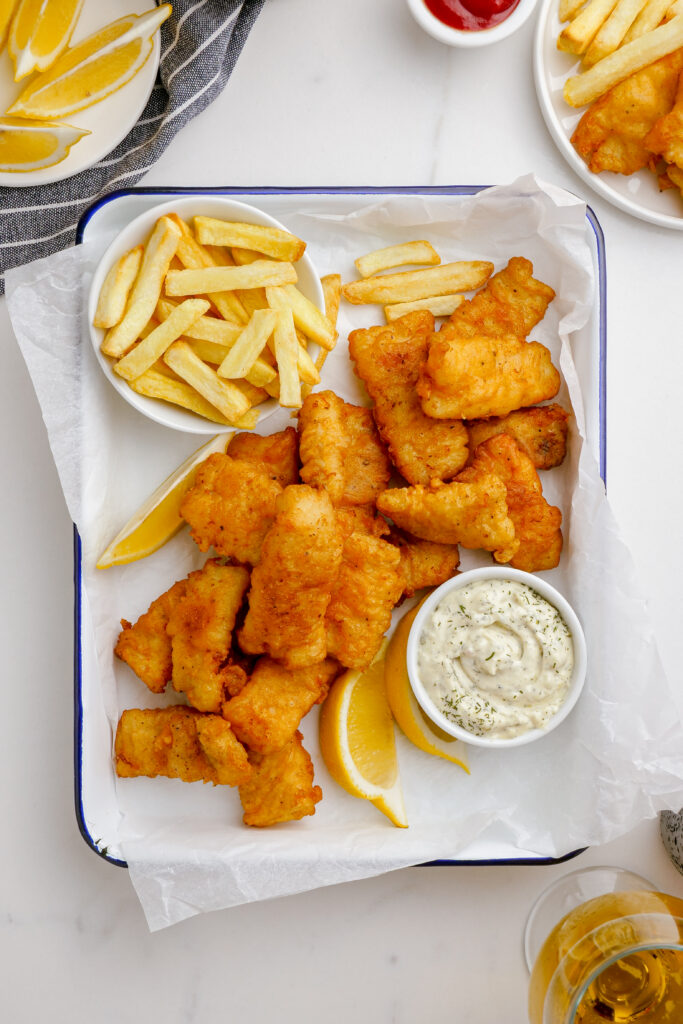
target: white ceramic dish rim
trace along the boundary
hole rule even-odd
[[[533,59],[535,87],[539,104],[547,129],[561,154],[569,165],[590,188],[613,205],[634,217],[653,224],[675,230],[683,230],[683,215],[679,217],[646,207],[622,194],[614,188],[599,174],[594,174],[575,150],[563,126],[557,118],[552,101],[546,61],[548,22],[553,13],[556,0],[545,0],[539,15],[535,33]]]
[[[93,326],[92,322],[101,286],[110,267],[121,255],[144,240],[157,219],[165,214],[175,212],[185,218],[199,214],[263,225],[288,230],[286,226],[257,207],[225,196],[200,193],[163,202],[144,212],[134,219],[112,240],[95,268],[87,300],[88,331],[96,358],[105,376],[118,393],[135,409],[155,422],[170,428],[189,433],[208,435],[233,432],[236,427],[210,421],[188,410],[173,406],[163,401],[140,395],[131,388],[126,381],[113,372],[113,362],[103,355],[100,349],[104,331]],[[324,298],[319,276],[309,256],[305,253],[297,263],[297,269],[300,273],[299,286],[302,292],[323,311]],[[272,399],[260,406],[262,423],[278,404]]]
[[[560,592],[546,581],[535,575],[505,566],[487,566],[462,572],[435,589],[422,604],[409,633],[406,656],[408,674],[413,692],[424,713],[442,730],[468,744],[498,749],[522,746],[546,736],[567,718],[577,702],[585,683],[587,659],[585,638],[581,624],[573,608]],[[536,729],[509,739],[491,738],[475,735],[449,721],[436,707],[427,694],[420,678],[417,665],[418,640],[429,616],[447,594],[482,579],[497,579],[510,580],[526,584],[535,590],[558,610],[572,632],[574,647],[574,666],[567,697],[561,707],[543,729]]]
[[[537,0],[521,0],[516,8],[505,20],[490,28],[476,31],[466,31],[453,28],[444,24],[429,11],[423,0],[407,0],[408,7],[417,23],[429,34],[440,42],[457,47],[472,48],[490,45],[510,36],[524,24],[535,9]]]

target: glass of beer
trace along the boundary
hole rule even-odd
[[[529,1024],[633,1024],[683,1024],[683,900],[656,891],[644,878],[618,868],[593,868],[567,875],[545,891],[532,909],[525,934],[525,951],[531,972],[529,999]]]

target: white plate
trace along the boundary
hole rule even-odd
[[[53,166],[29,172],[0,172],[0,186],[26,187],[47,184],[70,177],[94,164],[114,149],[133,128],[144,108],[154,86],[160,58],[160,37],[158,31],[154,36],[152,52],[139,72],[122,88],[98,103],[63,119],[67,123],[92,132],[74,146],[65,159]],[[92,0],[86,0],[71,41],[72,46],[110,22],[132,13],[141,14],[152,7],[152,0],[110,0],[105,4]],[[15,84],[11,59],[6,49],[0,55],[0,110],[5,111],[15,100],[31,78],[25,78]]]
[[[558,0],[546,0],[539,14],[534,45],[534,74],[536,90],[542,113],[549,131],[564,158],[576,173],[596,192],[613,205],[638,218],[668,228],[683,230],[683,201],[677,189],[659,192],[656,175],[644,169],[631,175],[621,175],[608,172],[593,174],[571,144],[570,138],[585,108],[578,110],[570,107],[563,98],[563,87],[567,78],[579,70],[578,64],[571,55],[559,51],[555,43],[562,26],[558,17]]]
[[[174,212],[187,221],[198,215],[262,225],[288,230],[282,223],[255,207],[226,197],[201,195],[175,199],[155,206],[133,219],[113,240],[96,267],[89,293],[87,311],[90,336],[95,354],[107,379],[125,400],[140,412],[156,422],[173,429],[199,434],[225,433],[234,430],[233,426],[218,424],[190,411],[163,401],[143,396],[134,391],[127,382],[113,371],[114,361],[102,355],[101,346],[105,331],[92,325],[99,294],[105,277],[112,265],[125,253],[147,239],[157,219],[166,214]],[[308,255],[304,254],[296,265],[298,276],[297,284],[302,293],[320,309],[324,309],[324,298],[319,276]],[[261,421],[280,406],[272,399],[260,405]],[[313,358],[317,355],[318,347],[312,343],[309,350]]]

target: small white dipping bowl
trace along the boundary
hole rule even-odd
[[[521,0],[509,16],[494,26],[480,30],[461,30],[448,26],[438,19],[427,7],[423,0],[407,0],[408,7],[417,23],[431,36],[441,42],[454,47],[470,48],[486,46],[500,41],[510,36],[524,24],[535,9],[537,0]]]
[[[498,749],[521,746],[542,738],[559,725],[569,714],[577,702],[585,681],[587,658],[585,637],[576,613],[567,601],[554,587],[535,575],[504,566],[489,566],[464,572],[442,584],[429,595],[420,608],[411,628],[407,646],[407,669],[413,693],[426,715],[445,732],[469,744]],[[418,672],[418,642],[428,619],[445,596],[476,581],[498,579],[526,584],[557,609],[572,633],[574,656],[574,666],[566,699],[555,714],[542,729],[535,729],[511,738],[491,738],[475,735],[450,721],[438,708],[426,692]]]
[[[101,286],[109,269],[123,254],[147,239],[159,217],[174,212],[188,222],[198,215],[262,225],[288,230],[285,226],[256,207],[226,197],[196,194],[167,201],[150,209],[133,220],[119,233],[104,253],[94,272],[87,305],[87,313],[90,336],[96,357],[105,375],[111,384],[128,403],[148,418],[170,428],[196,434],[213,434],[231,432],[234,427],[213,422],[190,411],[161,400],[138,395],[125,380],[112,371],[114,361],[103,355],[100,348],[105,332],[92,324]],[[304,255],[296,264],[298,276],[297,288],[319,308],[324,311],[324,298],[318,273],[308,255]],[[259,406],[262,421],[279,406],[273,398]],[[317,346],[312,346],[310,350],[315,358]]]

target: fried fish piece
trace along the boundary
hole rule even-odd
[[[560,509],[550,505],[543,496],[539,477],[531,459],[512,438],[506,435],[499,435],[482,443],[475,451],[472,468],[475,472],[493,473],[505,484],[509,517],[514,524],[515,536],[519,544],[517,551],[510,560],[510,564],[515,568],[530,572],[552,569],[558,565],[562,548],[561,522],[562,518]],[[461,476],[472,470],[468,469]]]
[[[175,583],[170,589],[153,601],[147,612],[143,613],[134,625],[125,619],[121,620],[122,629],[115,647],[115,655],[128,664],[145,685],[154,693],[162,693],[172,677],[172,645],[166,629],[171,613],[186,591],[187,581],[183,579]]]
[[[380,649],[383,637],[391,623],[391,612],[403,593],[404,579],[400,566],[402,557],[395,546],[379,538],[356,530],[344,542],[341,564],[326,614],[327,652],[347,668],[366,669]]]
[[[251,654],[268,654],[290,668],[306,667],[326,658],[325,615],[341,562],[342,537],[329,496],[304,484],[288,486],[278,499],[276,518],[263,543],[261,561],[253,571],[248,599],[249,609],[238,639],[242,650]]]
[[[428,587],[436,587],[456,574],[459,563],[459,550],[457,545],[439,543],[420,539],[395,528],[391,532],[389,540],[398,548],[400,556],[400,568],[403,579],[403,598],[410,597],[418,590]]]
[[[679,49],[629,76],[595,101],[582,116],[571,138],[572,144],[594,174],[605,171],[629,175],[647,166],[652,154],[647,139],[658,121],[670,112],[674,104],[679,75],[683,64],[683,49]]]
[[[390,528],[386,521],[381,516],[377,515],[374,504],[370,506],[341,507],[335,509],[335,517],[344,541],[354,532],[359,532],[371,537],[382,537],[389,534]]]
[[[426,415],[421,406],[416,390],[420,369],[427,356],[428,346],[434,327],[434,318],[429,311],[417,311],[403,316],[388,325],[355,330],[349,335],[349,352],[357,374],[365,384],[373,403],[373,415],[382,439],[387,446],[393,463],[408,482],[427,484],[433,479],[446,480],[455,476],[467,461],[467,430],[458,419],[438,421]]]
[[[191,534],[201,551],[207,551],[212,545],[218,554],[231,558],[241,563],[256,565],[259,561],[262,543],[275,518],[277,500],[283,489],[261,462],[253,463],[233,458],[227,454],[215,453],[207,458],[199,467],[194,484],[188,491],[181,504],[180,514],[191,526]]]
[[[455,482],[435,483],[427,487],[420,485],[386,490],[378,499],[376,506],[400,528],[422,539],[442,544],[459,544],[467,548],[491,551],[498,562],[507,562],[512,558],[520,544],[515,538],[514,524],[508,514],[505,484],[496,474],[483,472],[480,468],[471,467],[461,472]]]
[[[258,661],[248,682],[239,694],[223,705],[222,715],[230,724],[236,736],[252,751],[262,754],[272,753],[283,748],[294,736],[301,720],[315,704],[324,701],[331,682],[339,670],[338,664],[330,658],[313,666],[289,670],[266,656]]]
[[[369,409],[348,404],[329,390],[308,395],[299,411],[298,417],[301,463],[301,479],[309,485],[326,490],[334,506],[360,506],[373,503],[377,495],[386,485],[391,475],[390,463]]]
[[[515,440],[531,459],[536,469],[549,469],[560,465],[565,458],[568,429],[568,414],[557,402],[552,405],[523,408],[502,417],[468,421],[467,426],[469,436],[470,462],[477,446],[489,438],[501,434],[507,434]]]
[[[492,416],[503,416],[526,405],[531,405],[555,396],[560,388],[560,375],[552,364],[550,351],[538,342],[527,342],[510,333],[493,338],[485,335],[463,336],[440,333],[434,335],[417,387],[425,413],[436,418],[457,417],[468,420]]]
[[[123,712],[117,727],[115,741],[115,762],[117,775],[121,777],[162,776],[181,779],[186,782],[201,781],[224,785],[244,785],[253,773],[246,750],[233,734],[229,724],[218,715],[203,715],[194,709],[178,705],[154,709],[130,709]]]
[[[214,559],[208,561],[203,568],[189,575],[184,594],[172,610],[167,626],[167,632],[172,644],[172,680],[175,691],[185,693],[190,704],[201,711],[220,713],[228,682],[234,671],[228,663],[235,620],[249,582],[249,573],[245,568],[224,565]]]
[[[243,821],[248,826],[264,827],[293,820],[298,820],[305,816],[314,814],[316,805],[323,796],[319,786],[313,784],[314,773],[311,758],[302,745],[302,735],[298,730],[292,740],[281,750],[270,754],[251,753],[250,761],[253,771],[251,778],[239,787],[239,793],[244,811]]]
[[[683,70],[679,74],[677,90],[673,105],[670,111],[656,121],[653,127],[645,138],[645,145],[649,151],[657,156],[661,156],[667,163],[683,170]]]
[[[284,430],[267,436],[245,432],[235,434],[227,448],[227,455],[238,460],[263,466],[284,490],[286,486],[299,482],[298,440],[295,427],[289,427]]]

